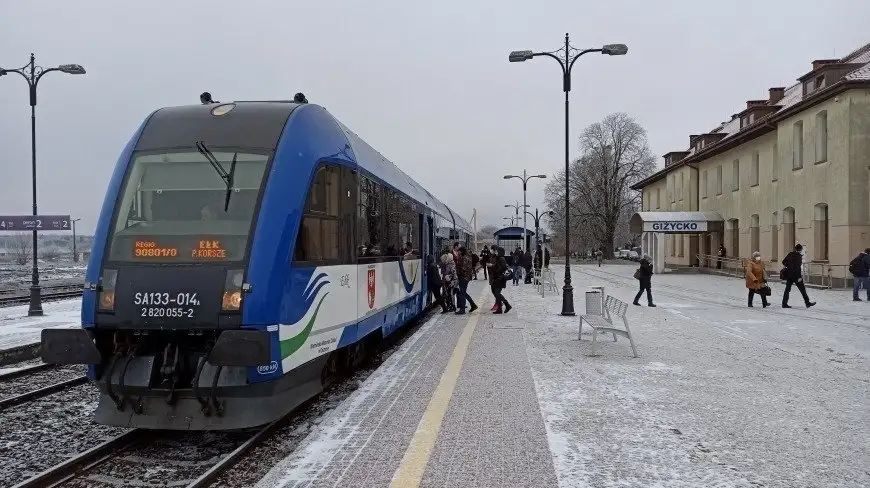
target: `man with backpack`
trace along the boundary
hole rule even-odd
[[[849,264],[849,272],[854,276],[853,293],[853,301],[862,301],[859,297],[859,292],[862,286],[867,294],[867,300],[870,301],[870,248],[868,248],[856,256]]]

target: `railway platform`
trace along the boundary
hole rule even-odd
[[[81,297],[67,300],[44,302],[43,307],[44,315],[39,317],[31,317],[27,315],[28,305],[18,305],[0,308],[0,366],[12,362],[33,357],[40,340],[41,330],[47,328],[70,328],[79,327],[81,323]],[[33,348],[31,352],[29,346]]]
[[[658,308],[629,306],[628,317],[640,357],[633,357],[627,340],[599,339],[596,356],[589,356],[590,328],[578,339],[578,325],[588,287],[603,286],[606,293],[630,304],[636,291],[632,265],[603,266],[577,266],[572,273],[577,317],[560,317],[562,291],[541,296],[532,285],[509,286],[504,293],[515,307],[506,315],[488,313],[492,299],[483,282],[472,282],[470,292],[481,307],[474,315],[439,315],[425,324],[344,402],[320,421],[316,428],[257,484],[262,487],[387,487],[760,486],[868,486],[870,475],[864,467],[870,454],[868,416],[870,412],[868,351],[870,347],[870,303],[854,303],[844,293],[818,292],[814,309],[747,308],[742,279],[679,275],[654,277],[653,290]]]

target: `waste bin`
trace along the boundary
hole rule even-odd
[[[586,314],[593,315],[604,315],[604,286],[591,286],[586,293]]]

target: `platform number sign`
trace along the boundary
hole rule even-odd
[[[71,230],[70,215],[46,215],[8,216],[0,215],[0,231],[58,231],[66,231]]]

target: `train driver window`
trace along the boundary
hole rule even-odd
[[[340,181],[340,172],[338,168],[331,166],[322,166],[317,169],[309,191],[296,244],[295,261],[299,262],[322,263],[326,262],[333,263],[340,260],[339,247],[339,205],[341,188]]]

